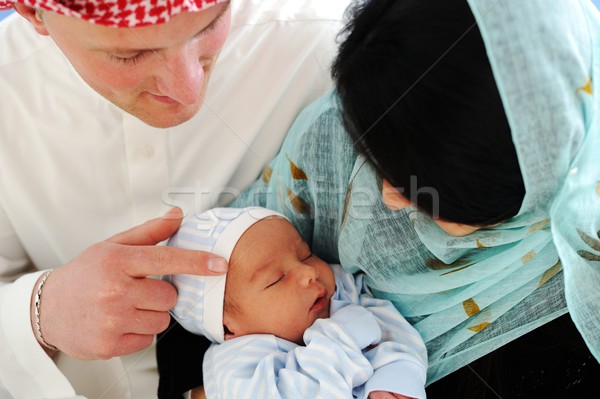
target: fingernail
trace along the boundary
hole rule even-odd
[[[208,269],[213,272],[219,273],[223,273],[227,271],[228,266],[227,261],[223,258],[210,258],[208,262]]]
[[[162,219],[171,220],[177,220],[182,219],[183,215],[182,211],[179,207],[175,207],[170,209],[164,214],[163,213]]]

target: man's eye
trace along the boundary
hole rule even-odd
[[[113,54],[109,54],[109,58],[114,61],[124,64],[129,65],[134,65],[138,63],[142,58],[146,56],[147,52],[142,52],[132,55],[122,56],[118,56]]]
[[[271,283],[270,284],[265,287],[268,288],[269,288],[275,285],[281,281],[285,276],[285,274],[283,275],[276,280]]]

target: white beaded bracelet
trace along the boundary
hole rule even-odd
[[[58,348],[46,342],[43,337],[40,326],[40,310],[42,290],[47,278],[54,270],[53,269],[46,272],[40,280],[37,286],[36,293],[34,299],[34,318],[36,335],[39,342],[46,348],[54,351],[58,351]]]

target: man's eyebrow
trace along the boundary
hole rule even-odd
[[[223,7],[219,14],[207,25],[193,35],[190,39],[194,39],[200,37],[214,29],[216,25],[230,7],[230,2],[227,2],[225,7]],[[114,53],[132,53],[155,52],[163,49],[161,48],[126,48],[114,47],[112,48],[95,48],[97,50]]]
[[[230,8],[230,2],[228,1],[217,16],[212,20],[210,24],[209,24],[194,35],[193,34],[193,38],[196,38],[201,36],[206,33],[211,31],[220,20],[228,9]]]

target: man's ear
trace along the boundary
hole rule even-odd
[[[43,19],[40,12],[33,7],[28,6],[20,3],[14,3],[13,7],[15,11],[30,22],[33,26],[37,33],[44,36],[48,36],[49,34],[44,24]]]

